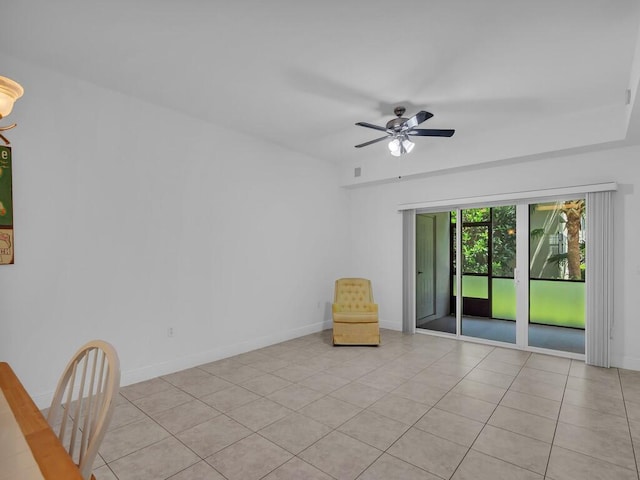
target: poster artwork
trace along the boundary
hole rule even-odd
[[[13,220],[12,183],[12,179],[11,148],[6,146],[0,146],[0,265],[14,264],[14,243]]]

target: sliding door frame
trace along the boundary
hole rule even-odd
[[[516,268],[514,272],[514,279],[516,286],[516,346],[528,348],[529,316],[529,206],[529,201],[516,202]],[[520,319],[526,319],[527,321],[520,321]]]
[[[549,354],[584,360],[586,355],[528,346],[529,310],[529,204],[569,199],[585,198],[587,193],[606,192],[617,191],[617,183],[598,184],[531,191],[515,192],[493,195],[398,205],[398,209],[403,212],[404,222],[415,225],[415,214],[420,213],[433,213],[447,211],[457,211],[457,219],[461,219],[461,209],[510,205],[516,205],[516,240],[517,244],[516,259],[517,268],[513,275],[516,286],[516,343],[512,344],[461,335],[462,305],[462,294],[456,295],[456,332],[455,337],[467,341]],[[456,265],[462,266],[462,221],[457,221],[456,226]],[[413,332],[418,331],[415,327],[415,287],[413,291],[403,291],[404,304],[408,301],[413,308],[407,309],[407,304],[403,307],[405,312],[413,310]],[[415,255],[405,255],[403,264],[405,278],[411,273],[415,274]],[[412,238],[403,238],[403,247],[405,252],[415,250],[415,229]],[[461,270],[458,266],[456,274],[457,292],[462,292],[462,279]],[[451,337],[451,334],[419,330],[423,334]],[[410,257],[413,261],[414,265],[406,263]],[[609,332],[603,332],[607,337]],[[408,319],[404,319],[405,324]]]

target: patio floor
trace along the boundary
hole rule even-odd
[[[584,330],[562,327],[534,324],[529,324],[529,346],[582,354],[585,353]],[[462,335],[514,344],[516,340],[516,325],[514,321],[473,317],[462,317]],[[456,317],[452,316],[447,316],[425,322],[418,322],[417,328],[455,334]]]

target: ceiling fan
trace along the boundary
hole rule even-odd
[[[406,110],[404,106],[399,106],[394,109],[394,113],[398,118],[393,119],[388,122],[385,127],[380,126],[365,122],[359,122],[354,125],[356,125],[386,132],[385,136],[354,146],[360,148],[366,146],[391,138],[391,140],[388,145],[392,155],[397,156],[411,152],[415,144],[409,140],[409,136],[428,136],[451,137],[456,131],[452,129],[420,129],[414,128],[429,118],[433,117],[432,113],[425,111],[420,111],[409,119],[402,117]]]

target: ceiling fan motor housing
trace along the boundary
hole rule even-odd
[[[401,117],[390,120],[386,125],[387,130],[395,132],[397,132],[401,131],[403,126],[407,120],[406,118]]]
[[[394,113],[398,118],[390,120],[386,125],[387,130],[398,133],[402,130],[402,126],[407,119],[401,116],[406,112],[406,108],[402,106],[398,106],[394,108]]]
[[[402,115],[406,112],[406,108],[402,106],[397,106],[394,110],[394,114],[398,117],[402,117]]]

